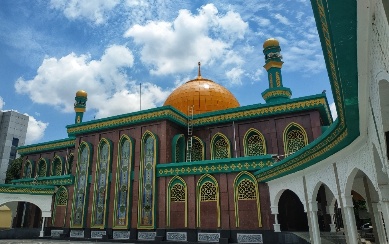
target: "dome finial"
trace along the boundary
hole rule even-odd
[[[198,75],[197,79],[201,79],[202,78],[201,75],[201,64],[202,63],[198,62]]]

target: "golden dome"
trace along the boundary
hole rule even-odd
[[[268,39],[264,42],[263,47],[264,49],[271,46],[279,46],[279,41],[274,38],[270,38]]]
[[[199,114],[214,111],[222,110],[239,107],[240,105],[239,103],[232,93],[224,87],[216,83],[211,80],[202,78],[200,74],[196,79],[191,80],[182,85],[172,92],[166,100],[163,106],[169,105],[173,106],[184,114],[188,114],[188,106],[193,106],[193,114]]]
[[[79,90],[78,92],[77,90],[76,97],[87,97],[87,92],[83,90]]]

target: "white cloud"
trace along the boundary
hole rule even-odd
[[[51,0],[50,4],[52,8],[62,11],[67,18],[73,20],[79,18],[84,18],[92,21],[96,24],[101,24],[105,22],[109,11],[111,11],[114,7],[120,3],[120,0],[92,0],[94,1],[88,0]]]
[[[141,46],[141,61],[152,66],[151,74],[160,75],[173,74],[192,70],[196,62],[200,61],[204,64],[211,64],[218,60],[224,60],[229,53],[235,41],[243,38],[248,26],[248,24],[242,20],[239,14],[231,11],[227,12],[224,16],[218,13],[218,9],[212,4],[208,4],[198,9],[198,14],[194,15],[185,9],[181,9],[176,19],[172,22],[158,21],[151,21],[144,25],[134,25],[125,32],[124,36],[133,38],[134,42]]]
[[[244,72],[242,69],[234,67],[230,70],[226,72],[226,76],[231,80],[232,85],[241,85],[242,83],[241,78],[240,78]]]
[[[0,95],[0,110],[2,110],[4,105],[5,105],[5,103],[2,97]]]
[[[279,21],[281,23],[286,25],[290,25],[291,24],[288,18],[278,13],[272,16]]]
[[[152,108],[163,103],[171,92],[171,90],[165,90],[153,84],[149,83],[142,83],[142,93],[140,97],[139,90],[139,86],[134,83],[128,91],[127,89],[119,91],[109,97],[105,94],[99,97],[101,98],[94,101],[94,107],[98,107],[98,111],[95,118],[102,118],[114,115],[122,114],[135,111],[139,111],[141,105],[141,110]]]
[[[31,116],[25,113],[24,115],[29,116],[29,119],[27,131],[25,144],[28,145],[37,142],[41,139],[43,138],[45,130],[49,124],[38,120]]]
[[[335,103],[331,103],[330,106],[330,108],[333,120],[334,120],[338,117]]]
[[[255,21],[257,22],[259,26],[264,27],[269,27],[271,25],[271,21],[269,19],[258,16],[255,16],[254,18],[254,22]]]
[[[80,89],[87,91],[88,95],[87,109],[96,111],[97,118],[131,112],[139,110],[139,87],[135,81],[129,81],[125,70],[133,66],[133,56],[131,51],[123,46],[116,45],[107,48],[100,60],[91,60],[89,55],[77,55],[73,53],[59,59],[47,57],[38,69],[37,74],[34,78],[30,80],[18,79],[15,84],[16,91],[21,94],[27,94],[34,103],[51,105],[65,112],[72,112],[73,108],[75,92]],[[142,94],[147,94],[142,99],[142,109],[154,107],[168,96],[161,88],[146,83],[142,88]]]

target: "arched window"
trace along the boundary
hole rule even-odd
[[[178,228],[183,226],[187,227],[187,186],[185,182],[182,178],[178,176],[174,176],[169,182],[167,190],[167,226],[174,228]]]
[[[208,181],[202,184],[200,188],[200,200],[201,202],[212,201],[216,201],[217,199],[216,193],[217,191],[216,185],[212,182]]]
[[[129,227],[129,222],[131,209],[130,206],[132,197],[131,190],[131,182],[130,180],[133,162],[133,148],[134,144],[132,139],[126,135],[122,135],[122,136],[119,142],[118,155],[117,169],[116,178],[116,193],[114,209],[114,226],[119,227]]]
[[[38,177],[45,177],[47,173],[47,164],[46,159],[42,158],[39,160],[38,167]]]
[[[67,204],[68,198],[68,194],[67,190],[64,186],[60,186],[62,187],[59,187],[57,192],[56,195],[56,205],[59,206],[66,206]]]
[[[230,158],[231,156],[230,147],[230,143],[227,137],[221,133],[216,133],[213,137],[211,141],[211,159],[219,159]]]
[[[294,153],[304,147],[308,144],[308,141],[306,132],[303,127],[296,123],[292,122],[285,128],[284,133],[284,145],[285,157],[286,157]]]
[[[218,183],[214,177],[208,174],[202,176],[199,180],[197,184],[197,198],[196,196],[197,202],[197,227],[208,228],[220,228],[220,217],[219,188]],[[211,221],[205,221],[209,219]]]
[[[107,197],[109,190],[109,177],[111,165],[111,153],[112,143],[107,139],[104,138],[100,140],[98,148],[98,160],[96,169],[94,189],[93,206],[92,225],[95,227],[100,226],[98,227],[102,227],[106,224],[107,210]]]
[[[204,148],[205,150],[204,144],[201,139],[195,136],[193,136],[192,139],[191,160],[192,162],[195,161],[203,161],[204,159],[204,154],[205,156]]]
[[[254,176],[248,172],[244,171],[237,175],[234,181],[235,214],[236,226],[237,228],[241,225],[247,228],[251,228],[262,227],[261,220],[260,207],[260,203],[258,187],[257,182]],[[253,222],[252,219],[253,215],[258,217],[257,222]]]
[[[89,192],[88,183],[88,178],[90,167],[90,163],[93,153],[93,149],[92,145],[86,142],[82,142],[79,147],[78,152],[78,157],[75,177],[74,194],[72,203],[72,207],[71,226],[74,227],[81,227],[79,228],[85,227],[87,210],[86,212],[85,208],[87,209],[88,201],[87,197]]]
[[[256,190],[254,182],[248,179],[244,179],[239,183],[237,191],[238,193],[238,200],[252,200],[257,198]]]
[[[182,134],[178,134],[180,135],[175,135],[173,138],[172,146],[173,152],[172,151],[173,158],[173,162],[183,162],[187,161],[185,159],[185,136]]]
[[[32,176],[32,164],[28,159],[25,164],[24,172],[25,172],[24,174],[25,178],[31,178]]]
[[[138,214],[138,229],[146,229],[155,228],[156,223],[155,220],[155,206],[156,200],[155,177],[155,170],[156,170],[158,146],[157,141],[158,139],[156,135],[149,131],[146,131],[142,137],[141,146],[141,159],[140,166],[139,189]]]
[[[265,155],[266,153],[266,145],[264,137],[258,130],[251,128],[245,133],[243,144],[244,142],[244,155],[247,156],[254,156]]]
[[[62,174],[62,159],[58,156],[57,156],[53,159],[52,170],[52,176],[61,176]]]
[[[60,186],[57,191],[55,195],[55,200],[54,204],[55,204],[53,211],[54,209],[52,216],[52,224],[57,227],[63,227],[65,223],[66,212],[67,208],[68,198],[68,193],[67,189],[63,186]],[[57,210],[58,207],[63,207],[65,212],[65,214],[60,214],[64,217],[63,218],[62,220],[57,220],[56,216]]]

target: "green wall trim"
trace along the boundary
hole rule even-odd
[[[306,168],[326,158],[347,146],[360,135],[359,126],[358,93],[358,78],[356,41],[357,35],[356,30],[357,14],[356,7],[357,1],[353,0],[336,1],[316,0],[311,0],[312,5],[328,73],[338,114],[337,120],[319,137],[313,142],[294,154],[273,165],[273,167],[260,170],[255,173],[257,180],[261,182],[266,182]]]
[[[15,194],[21,194],[40,195],[53,195],[55,191],[55,186],[45,186],[41,185],[41,186],[21,185],[1,184],[0,185],[0,193]]]
[[[33,178],[29,178],[14,180],[11,181],[12,184],[17,185],[26,185],[39,186],[39,187],[43,185],[54,186],[69,185],[73,185],[74,183],[74,176],[72,175],[64,175],[60,176],[41,177]]]
[[[285,100],[280,102],[276,102],[267,104],[255,104],[241,107],[195,115],[193,121],[194,127],[237,121],[259,118],[294,112],[299,112],[313,110],[318,110],[322,118],[324,124],[328,125],[332,123],[332,119],[327,99],[325,94],[318,94],[309,96]]]
[[[18,147],[18,153],[22,156],[35,153],[46,151],[56,150],[66,148],[74,148],[75,146],[75,139],[73,138],[67,138],[65,139],[57,140],[43,143],[35,144],[24,146]]]
[[[332,123],[332,118],[325,94],[318,94],[316,95],[292,99],[286,101],[276,102],[269,104],[257,104],[235,108],[195,115],[193,121],[193,126],[196,127],[221,123],[225,123],[269,116],[277,115],[285,113],[305,111],[310,110],[319,110],[324,124],[328,125]],[[162,107],[131,113],[75,124],[66,126],[67,130],[69,136],[75,136],[88,133],[142,123],[163,120],[169,120],[183,126],[187,126],[187,119],[185,115],[174,108],[170,106],[164,106]]]
[[[101,119],[94,120],[66,126],[67,130],[69,136],[74,136],[87,133],[126,126],[136,124],[161,120],[169,120],[182,125],[185,126],[187,122],[186,116],[174,108],[170,106],[165,106],[163,107],[155,108],[131,113],[114,116]]]
[[[166,177],[178,175],[196,175],[209,173],[210,174],[224,173],[246,171],[252,171],[262,169],[271,166],[274,162],[271,155],[264,155],[260,156],[245,157],[233,158],[228,158],[216,160],[208,160],[193,162],[172,163],[164,164],[157,164],[157,177]]]

